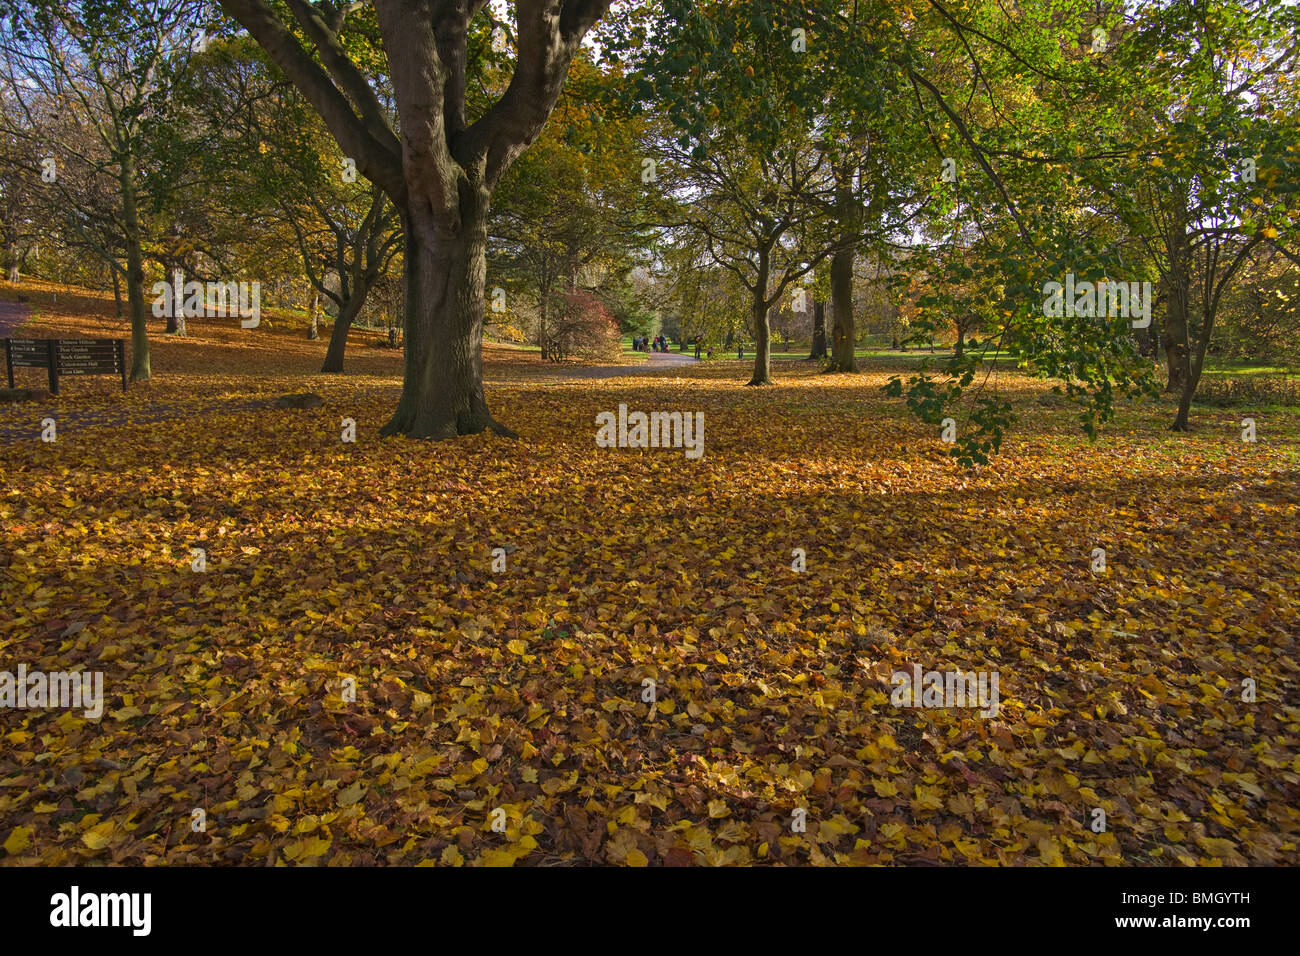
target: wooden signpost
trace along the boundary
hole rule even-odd
[[[121,339],[4,339],[5,361],[9,387],[14,388],[13,368],[43,368],[48,370],[50,392],[57,395],[59,376],[65,375],[119,374],[124,392],[127,386],[124,343]]]

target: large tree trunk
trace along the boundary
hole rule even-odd
[[[829,370],[841,372],[857,372],[855,352],[855,335],[852,305],[853,291],[853,270],[855,250],[851,247],[842,249],[833,255],[831,265],[832,316],[832,359]]]
[[[483,391],[481,350],[485,299],[488,194],[469,185],[461,186],[461,224],[457,234],[438,227],[427,210],[409,209],[402,212],[407,243],[404,256],[405,304],[405,369],[403,389],[397,409],[381,434],[437,439],[477,433],[487,428],[509,437],[518,437],[511,430],[496,422],[489,412]]]
[[[344,369],[344,359],[348,336],[352,326],[363,305],[366,293],[365,289],[356,289],[353,295],[346,300],[340,308],[338,316],[332,328],[326,356],[321,371],[325,373],[342,373]]]
[[[825,317],[825,304],[820,301],[814,301],[814,314],[812,344],[809,359],[814,360],[825,359],[827,355],[827,349]]]
[[[767,304],[761,293],[755,293],[752,308],[752,320],[755,332],[756,355],[753,375],[747,386],[772,385],[770,349],[770,328]]]
[[[957,336],[954,345],[954,357],[959,360],[964,357],[965,341],[965,328],[963,324],[957,322],[956,327]]]
[[[140,225],[136,201],[133,157],[127,156],[121,161],[119,178],[123,207],[123,228],[127,259],[126,280],[128,303],[132,332],[132,362],[129,378],[131,382],[147,380],[151,377],[150,353],[146,322],[143,261]]]

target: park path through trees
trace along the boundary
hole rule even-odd
[[[30,308],[26,303],[10,300],[0,300],[0,339],[12,337],[15,330],[30,316]]]

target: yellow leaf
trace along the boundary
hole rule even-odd
[[[647,857],[638,849],[632,849],[627,855],[624,862],[631,867],[647,867],[649,862]]]
[[[878,797],[889,798],[897,796],[899,792],[896,786],[890,781],[881,778],[877,778],[872,780],[872,785]]]
[[[479,857],[479,861],[483,866],[492,867],[512,867],[517,859],[516,853],[510,849],[487,850]]]
[[[314,836],[309,838],[292,843],[285,847],[284,853],[287,858],[294,861],[307,860],[321,856],[329,850],[332,842],[330,839]]]
[[[1050,866],[1064,866],[1065,864],[1059,847],[1054,841],[1046,837],[1044,837],[1038,841],[1038,847],[1043,863]]]
[[[15,855],[19,853],[30,845],[30,838],[31,832],[30,828],[24,827],[15,827],[4,843],[3,846],[7,853],[11,855]]]
[[[113,821],[106,821],[91,828],[81,835],[81,839],[84,844],[95,851],[107,846],[115,829],[116,825]]]
[[[440,859],[443,864],[449,866],[464,866],[464,857],[455,845],[448,845],[442,852]]]
[[[520,639],[515,639],[507,643],[507,649],[514,654],[521,655],[526,651],[526,643]]]
[[[1221,859],[1235,855],[1237,851],[1235,845],[1229,840],[1221,838],[1213,838],[1200,836],[1196,838],[1196,843],[1205,851],[1213,856]]]
[[[352,806],[362,799],[365,791],[361,780],[359,779],[350,786],[339,793],[337,800],[340,807],[348,807]]]

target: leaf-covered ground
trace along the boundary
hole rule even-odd
[[[1170,436],[1166,406],[1131,410],[1094,445],[1077,434],[1069,407],[1040,403],[1041,386],[1006,378],[1023,420],[992,466],[968,473],[952,465],[936,435],[879,393],[886,370],[828,378],[797,362],[777,365],[778,387],[746,390],[739,362],[656,375],[563,382],[528,355],[489,350],[490,403],[521,440],[482,436],[433,445],[377,437],[396,398],[398,359],[355,336],[349,376],[314,375],[325,345],[275,330],[192,329],[190,340],[157,342],[153,383],[122,397],[109,380],[72,381],[54,404],[0,407],[0,670],[102,670],[107,701],[100,721],[66,710],[0,710],[0,859],[10,863],[469,864],[1296,864],[1300,825],[1296,693],[1300,548],[1297,426],[1278,410],[1257,413],[1259,442],[1240,442],[1240,410],[1199,410],[1194,434]],[[704,411],[706,454],[596,448],[594,416],[623,402],[633,409]],[[892,706],[890,675],[912,667],[999,672],[1000,714]],[[112,322],[40,308],[24,334],[109,334]],[[307,389],[326,397],[321,410],[274,411],[264,399]],[[38,440],[43,415],[60,421],[57,443]],[[340,418],[356,419],[357,443],[340,442]],[[190,569],[194,547],[207,550],[207,572]],[[1092,549],[1106,549],[1107,570],[1091,571]],[[791,570],[794,548],[807,551],[806,573]],[[492,571],[495,547],[508,551],[505,572]],[[1092,832],[1095,807],[1106,810],[1106,832]],[[656,681],[656,703],[642,701],[644,679]],[[791,830],[796,809],[806,810],[806,833]]]

